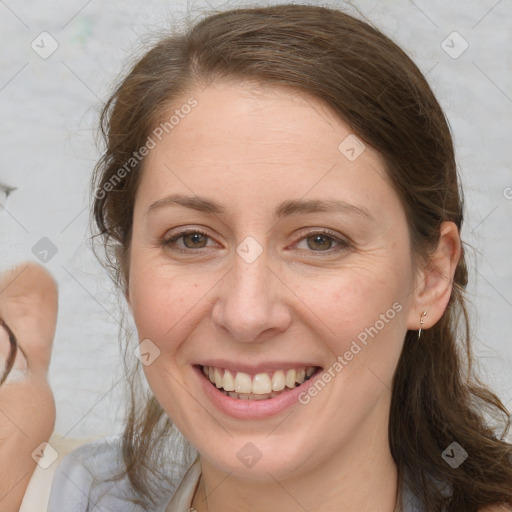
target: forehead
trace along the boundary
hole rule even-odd
[[[197,89],[174,103],[168,117],[193,99],[197,104],[193,109],[189,109],[146,157],[145,168],[141,182],[141,192],[157,196],[170,188],[173,192],[222,197],[246,205],[281,203],[284,196],[296,198],[339,195],[341,199],[373,204],[375,210],[385,199],[398,200],[391,187],[380,155],[371,147],[362,143],[347,125],[319,100],[286,87],[262,86],[252,83],[221,82],[213,84],[203,89]]]

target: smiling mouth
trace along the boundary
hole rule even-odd
[[[217,390],[230,397],[241,400],[265,400],[274,398],[303,384],[317,373],[321,368],[317,366],[311,366],[285,370],[281,370],[251,374],[229,370],[224,368],[199,365],[199,367],[210,382]]]

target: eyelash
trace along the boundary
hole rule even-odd
[[[315,251],[311,250],[306,252],[319,255],[327,254],[331,255],[334,253],[340,252],[351,248],[352,244],[347,240],[342,239],[337,236],[336,233],[326,229],[308,233],[299,240],[299,242],[315,236],[324,236],[331,239],[340,245],[333,249]],[[203,235],[209,239],[212,239],[207,232],[197,229],[190,229],[171,236],[162,240],[162,244],[161,245],[175,252],[183,254],[189,254],[192,252],[196,252],[202,249],[206,249],[208,247],[204,247],[197,249],[184,249],[177,246],[171,247],[176,241],[185,236],[193,234],[198,234]]]

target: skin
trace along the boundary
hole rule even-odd
[[[406,328],[418,329],[420,312],[428,308],[424,329],[437,322],[445,307],[460,246],[454,224],[443,224],[439,249],[432,255],[430,269],[413,273],[403,229],[406,225],[395,196],[385,183],[371,178],[371,172],[378,172],[379,158],[368,149],[357,163],[349,164],[328,146],[347,134],[347,128],[305,97],[268,91],[263,98],[225,84],[206,90],[200,97],[202,114],[186,121],[193,134],[176,130],[153,156],[151,171],[147,171],[137,200],[129,298],[141,337],[146,333],[159,345],[163,356],[146,368],[147,377],[166,411],[201,452],[203,475],[193,505],[197,511],[234,510],[393,510],[396,472],[386,441],[390,379]],[[47,379],[58,306],[57,285],[42,266],[28,262],[0,276],[0,314],[16,334],[21,348],[14,367],[28,372],[23,382],[5,382],[0,388],[0,500],[1,510],[17,511],[36,464],[30,456],[35,447],[48,440],[55,424],[55,404]],[[331,362],[332,355],[343,351],[357,323],[376,320],[370,315],[396,297],[403,299],[404,312],[308,406],[297,406],[289,416],[257,422],[228,421],[203,402],[201,394],[181,386],[191,383],[189,365],[200,351],[232,356],[241,361],[256,357],[316,357],[319,364]],[[304,183],[315,183],[314,195],[358,198],[378,215],[379,225],[357,251],[331,260],[315,260],[285,251],[285,240],[296,243],[295,229],[312,224],[362,233],[366,230],[354,220],[330,216],[296,218],[275,225],[267,220],[272,201],[305,195]],[[205,223],[226,249],[199,260],[173,259],[170,253],[156,248],[146,229],[178,223]],[[213,194],[232,208],[233,214],[221,220],[181,211],[179,220],[167,212],[163,218],[142,223],[143,206],[168,192],[189,191],[178,176],[197,193]],[[232,249],[248,234],[263,242],[264,252],[256,265],[243,263]],[[235,454],[250,439],[264,454],[251,470],[242,467]],[[334,163],[337,177],[328,185],[319,170],[325,163]],[[0,357],[5,361],[9,347],[6,333],[0,328]],[[158,172],[161,162],[171,162],[174,174]],[[490,505],[480,512],[505,512],[508,508]],[[279,188],[261,180],[265,175],[282,182]],[[204,181],[205,164],[213,171],[208,183]],[[250,115],[251,123],[241,122],[239,115]],[[249,202],[239,202],[237,191]],[[411,285],[407,294],[399,285]],[[263,160],[256,149],[266,150]],[[218,282],[227,268],[232,271]],[[214,121],[219,130],[209,131]],[[332,309],[333,293],[338,307]],[[389,229],[390,218],[397,229]]]
[[[193,505],[197,511],[307,510],[322,511],[391,511],[395,510],[397,475],[387,438],[392,379],[407,329],[418,330],[421,312],[428,311],[422,329],[427,329],[440,319],[451,293],[451,283],[460,252],[460,240],[454,223],[442,224],[440,244],[424,268],[414,268],[404,210],[384,171],[384,165],[378,153],[369,146],[353,163],[337,147],[352,131],[316,100],[283,88],[224,82],[191,93],[199,104],[148,155],[136,198],[130,253],[128,298],[140,340],[149,339],[160,349],[160,356],[144,369],[149,384],[167,414],[201,454],[202,477]],[[232,418],[218,411],[204,395],[191,366],[204,358],[222,358],[242,364],[269,361],[310,362],[326,370],[365,328],[371,326],[397,301],[403,308],[308,405],[298,404],[271,418],[247,421]],[[330,212],[296,215],[276,222],[271,215],[276,205],[285,199],[338,199],[367,208],[372,221],[351,213]],[[216,215],[173,205],[146,212],[152,203],[174,193],[209,197],[227,207],[227,213]],[[235,250],[247,236],[253,237],[264,251],[253,263],[247,263]],[[336,253],[336,241],[316,242],[313,234],[320,228],[330,229],[352,241],[350,246]],[[236,453],[249,441],[263,454],[251,469],[241,464]],[[207,239],[180,238],[172,244],[163,243],[181,227],[206,229]],[[188,249],[183,255],[171,248]]]
[[[55,405],[53,395],[47,380],[47,375],[56,323],[58,304],[58,295],[56,282],[42,266],[28,262],[6,272],[0,278],[0,315],[16,335],[19,346],[14,368],[27,373],[23,381],[5,381],[0,388],[0,510],[7,512],[15,512],[19,510],[25,491],[36,466],[31,454],[42,442],[48,441],[54,428],[55,420]],[[0,360],[5,361],[9,352],[8,336],[3,328],[0,328]]]

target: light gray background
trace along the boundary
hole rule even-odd
[[[22,260],[36,260],[31,248],[43,237],[48,237],[59,251],[45,264],[60,283],[60,311],[50,375],[58,409],[56,432],[74,437],[104,436],[120,429],[122,413],[122,368],[118,340],[116,301],[104,271],[95,261],[85,241],[88,227],[88,181],[99,154],[94,141],[99,107],[134,51],[139,51],[148,34],[208,9],[257,4],[244,2],[187,2],[182,1],[70,0],[6,0],[0,2],[0,89],[1,123],[0,181],[17,188],[0,207],[0,270]],[[401,1],[353,0],[362,13],[405,49],[426,75],[448,117],[454,135],[458,164],[466,194],[467,208],[463,239],[472,246],[470,291],[476,354],[481,364],[482,377],[494,387],[503,401],[512,407],[512,232],[512,174],[511,170],[512,70],[510,49],[512,42],[512,4],[510,0],[450,1]],[[45,30],[58,42],[59,48],[45,60],[31,48],[31,42]],[[470,46],[457,58],[451,58],[440,45],[455,30]],[[330,2],[354,12],[346,3]],[[455,39],[455,51],[464,43]]]

